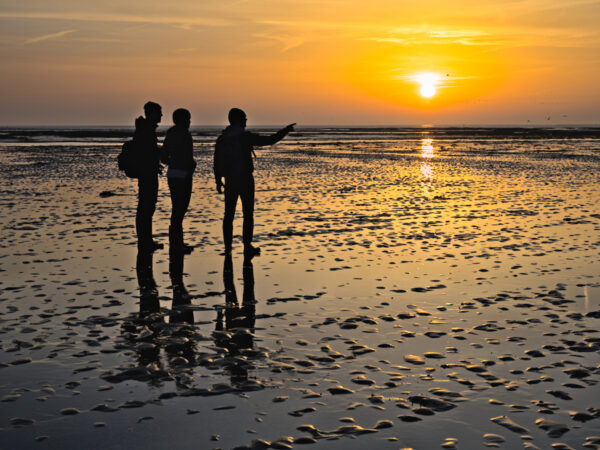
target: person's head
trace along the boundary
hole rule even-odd
[[[189,111],[183,108],[179,108],[174,111],[172,116],[174,124],[181,127],[189,128],[191,120],[191,115]]]
[[[144,105],[144,112],[147,119],[152,122],[157,124],[161,121],[162,115],[162,110],[161,106],[157,103],[149,101]]]
[[[228,118],[229,122],[231,125],[235,125],[245,127],[246,125],[247,119],[246,115],[244,111],[238,108],[233,108],[229,111]]]

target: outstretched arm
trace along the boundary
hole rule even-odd
[[[251,137],[251,144],[254,146],[261,146],[272,145],[278,142],[284,138],[287,134],[294,130],[295,122],[281,129],[277,132],[273,134],[266,136],[261,135],[253,133],[248,133]]]

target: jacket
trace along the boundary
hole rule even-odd
[[[215,146],[214,159],[214,166],[213,166],[215,177],[219,181],[221,177],[230,178],[238,178],[248,176],[254,171],[254,167],[252,157],[255,147],[275,144],[288,134],[282,129],[276,133],[266,136],[246,131],[244,127],[239,126],[229,125],[218,138]]]
[[[193,155],[193,140],[191,134],[187,128],[177,126],[173,126],[168,130],[163,145],[162,160],[171,169],[186,170],[190,175],[194,171],[196,164]]]
[[[153,176],[159,174],[160,161],[157,136],[156,131],[157,126],[141,116],[136,119],[135,123],[134,142],[139,152],[139,169],[140,177],[147,176]]]

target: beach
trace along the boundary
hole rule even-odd
[[[257,150],[256,171],[255,243],[263,253],[244,266],[241,239],[241,204],[235,218],[233,258],[229,262],[222,254],[223,197],[215,191],[211,158],[218,129],[195,130],[196,170],[191,204],[184,223],[186,241],[196,247],[192,254],[178,259],[168,252],[168,230],[171,207],[166,179],[162,176],[154,225],[155,237],[166,246],[149,258],[138,258],[134,225],[137,185],[118,171],[116,160],[126,131],[6,132],[0,135],[1,181],[0,307],[2,344],[0,354],[0,448],[150,448],[327,448],[431,449],[436,448],[600,448],[600,209],[600,130],[372,129],[302,129],[271,148]],[[184,286],[172,283],[182,271]]]

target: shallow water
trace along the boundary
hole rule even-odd
[[[340,132],[302,133],[258,154],[255,240],[263,253],[244,269],[238,235],[231,268],[221,255],[220,221],[223,199],[214,190],[211,172],[212,139],[201,139],[196,148],[198,163],[191,208],[185,220],[186,240],[197,247],[183,262],[185,290],[172,284],[168,249],[155,252],[151,266],[156,289],[149,285],[148,260],[141,261],[142,289],[137,281],[134,225],[136,185],[116,171],[117,145],[99,141],[58,144],[2,144],[0,294],[2,346],[0,356],[0,448],[121,448],[125,447],[232,448],[263,439],[280,448],[308,443],[320,448],[479,448],[485,446],[547,448],[558,442],[579,449],[590,436],[599,435],[599,321],[600,139],[511,139],[492,137],[419,138]],[[166,181],[162,178],[154,231],[166,247],[170,203]],[[514,431],[502,425],[504,415],[527,430]],[[537,419],[551,420],[565,426],[549,428]],[[237,218],[234,231],[241,232],[241,218]]]

